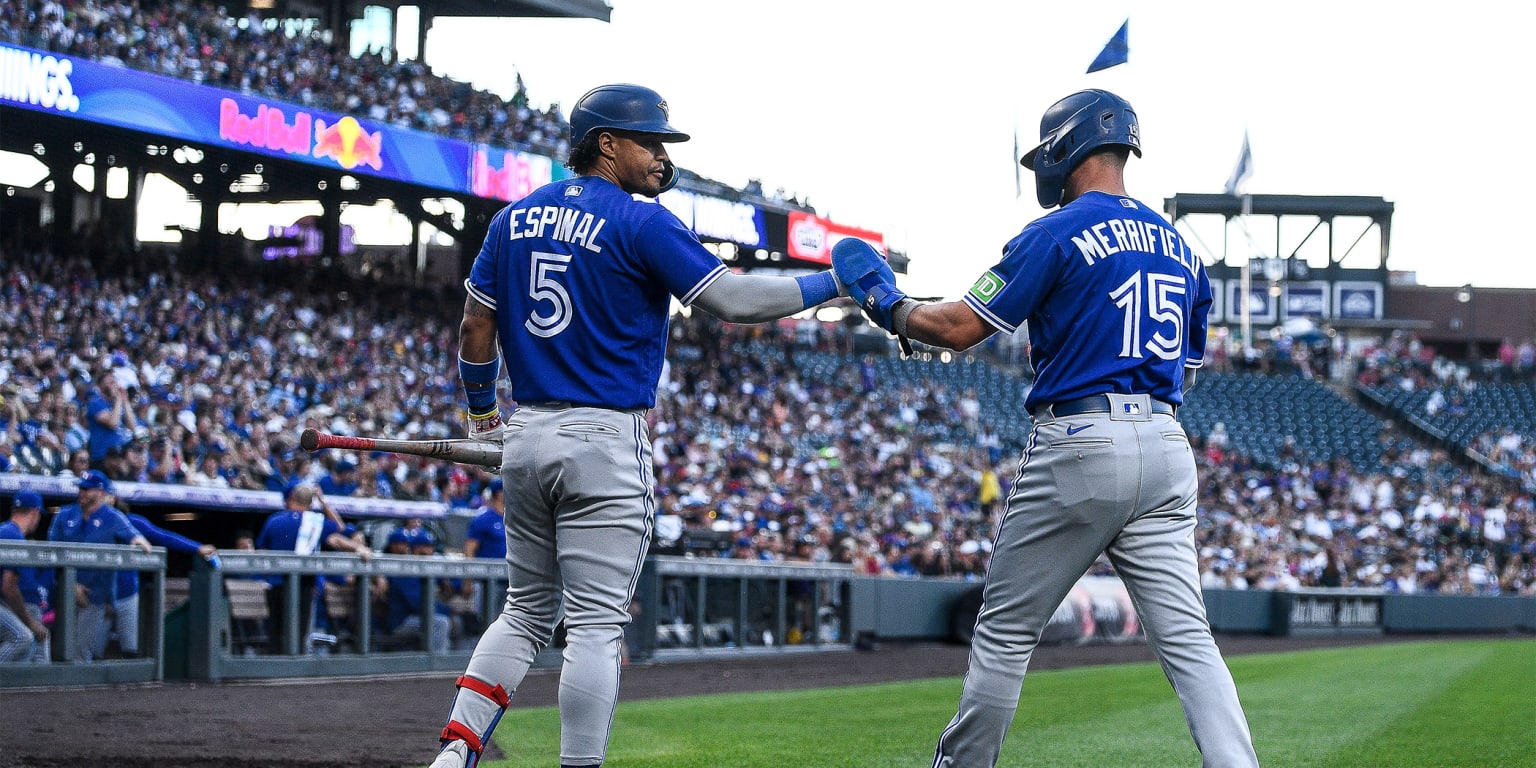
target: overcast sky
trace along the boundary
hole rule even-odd
[[[427,60],[442,73],[506,95],[521,71],[533,103],[570,105],[592,85],[634,81],[656,89],[669,101],[673,123],[695,138],[674,150],[676,163],[737,188],[753,177],[797,195],[837,222],[877,230],[912,259],[902,287],[923,295],[957,297],[998,258],[1003,244],[1041,213],[1027,170],[1017,197],[1013,144],[1033,145],[1041,112],[1055,100],[1084,87],[1109,88],[1132,102],[1141,120],[1145,155],[1127,171],[1130,193],[1157,208],[1175,193],[1219,193],[1234,168],[1246,129],[1255,159],[1250,194],[1377,195],[1395,204],[1389,268],[1415,272],[1421,284],[1536,287],[1536,251],[1524,228],[1528,205],[1521,194],[1532,178],[1529,35],[1536,19],[1533,3],[1431,5],[1378,2],[1122,2],[1078,3],[954,2],[935,5],[867,0],[778,0],[767,4],[712,0],[612,0],[612,22],[556,19],[438,19],[427,40]],[[1266,219],[1224,232],[1219,219],[1188,220],[1185,233],[1210,262],[1225,249],[1233,263],[1275,251],[1276,232]],[[1338,220],[1333,245],[1346,266],[1374,267],[1380,243],[1363,220]],[[1125,20],[1129,19],[1129,63],[1090,75],[1084,70]],[[1297,247],[1316,221],[1288,218],[1279,235],[1284,251]],[[1327,263],[1322,229],[1301,252],[1316,264]]]

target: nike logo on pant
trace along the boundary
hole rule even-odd
[[[1066,430],[1066,435],[1075,435],[1089,428],[1094,425],[1088,424],[1090,425],[1069,425]]]

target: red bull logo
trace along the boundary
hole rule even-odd
[[[301,111],[295,114],[291,125],[282,109],[264,104],[258,106],[255,115],[246,115],[241,112],[236,100],[225,98],[220,101],[219,135],[221,139],[242,145],[258,148],[266,148],[294,154],[308,155],[310,151],[310,135],[311,115]]]
[[[501,152],[503,167],[497,169],[491,165],[491,153],[485,149],[477,149],[473,152],[471,174],[471,190],[476,196],[511,201],[525,197],[535,189],[552,181],[552,165],[550,159],[514,151]]]
[[[314,133],[315,141],[312,156],[316,158],[332,158],[342,167],[349,170],[363,164],[377,170],[382,168],[383,131],[369,133],[354,117],[346,116],[329,126],[321,119],[314,120]]]

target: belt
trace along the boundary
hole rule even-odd
[[[542,410],[566,410],[577,406],[569,401],[535,401],[533,402],[519,402],[518,406]]]
[[[1107,396],[1100,394],[1077,399],[1039,406],[1030,412],[1032,416],[1038,413],[1049,412],[1054,418],[1059,418],[1090,413],[1110,413],[1110,404]],[[1154,398],[1151,401],[1151,409],[1154,414],[1176,415],[1177,406]]]

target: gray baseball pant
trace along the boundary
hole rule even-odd
[[[550,641],[562,604],[567,633],[558,699],[561,716],[561,764],[575,766],[600,765],[604,760],[618,694],[624,626],[631,620],[629,609],[652,533],[654,505],[651,447],[644,412],[524,404],[507,419],[502,470],[509,584],[505,608],[482,635],[464,674],[514,694],[538,652]],[[461,689],[449,717],[488,739],[502,708],[486,697]]]
[[[1019,703],[1021,687],[1032,654],[1051,615],[1101,553],[1106,553],[1126,586],[1150,644],[1183,707],[1190,730],[1206,768],[1246,768],[1259,765],[1233,680],[1211,635],[1201,593],[1193,535],[1197,497],[1196,470],[1187,435],[1173,416],[1151,413],[1150,401],[1143,396],[1138,416],[1091,413],[1054,420],[1042,413],[1032,433],[995,544],[957,714],[943,732],[936,748],[934,768],[972,768],[995,765]]]

